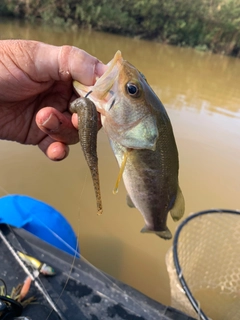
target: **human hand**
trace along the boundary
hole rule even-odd
[[[98,77],[104,73],[106,67],[98,60],[87,53],[75,47],[67,46],[58,47],[35,41],[19,40],[1,40],[0,47],[0,139],[12,140],[25,144],[29,144],[38,145],[41,150],[52,160],[63,160],[68,154],[69,150],[68,145],[76,143],[78,139],[76,114],[72,116],[68,110],[69,103],[77,97],[73,90],[72,81],[74,79],[86,85],[93,85]]]

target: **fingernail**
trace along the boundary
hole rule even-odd
[[[69,152],[69,151],[70,150],[66,149],[60,154],[57,155],[59,156],[51,159],[54,161],[60,161],[64,159],[68,156]]]
[[[48,130],[51,131],[58,131],[60,125],[60,121],[59,120],[56,116],[57,115],[51,114],[50,115],[47,119],[42,122],[42,126]]]

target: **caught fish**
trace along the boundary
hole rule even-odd
[[[181,219],[184,213],[184,199],[178,183],[178,173],[179,169],[178,152],[170,120],[164,107],[159,99],[147,82],[144,76],[132,65],[123,59],[119,50],[110,62],[106,71],[96,82],[94,86],[85,86],[75,81],[72,85],[81,97],[90,92],[89,98],[93,101],[101,117],[102,125],[110,141],[111,146],[120,167],[120,171],[114,192],[116,193],[122,176],[128,194],[127,202],[130,207],[136,207],[141,213],[145,222],[145,227],[140,231],[154,233],[165,239],[169,239],[173,236],[167,226],[167,216],[169,211],[174,221]]]
[[[37,270],[42,274],[46,276],[52,276],[56,274],[53,268],[50,266],[42,262],[31,256],[25,254],[19,251],[17,251],[17,253],[22,260],[29,266],[36,270]]]
[[[98,168],[97,145],[98,119],[96,107],[92,101],[86,97],[84,98],[79,98],[74,101],[70,104],[70,112],[78,114],[78,125],[79,139],[85,158],[90,170],[93,182],[97,204],[97,214],[102,214],[102,203],[100,189],[99,175]]]

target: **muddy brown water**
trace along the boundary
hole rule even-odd
[[[144,75],[165,106],[172,122],[180,156],[180,183],[186,202],[185,217],[191,213],[199,210],[217,207],[236,209],[240,206],[240,59],[198,52],[192,49],[174,47],[146,41],[84,30],[66,30],[14,21],[0,21],[0,39],[14,38],[33,39],[57,45],[68,44],[78,46],[105,62],[109,61],[117,50],[121,50],[124,58],[136,66]],[[125,201],[126,192],[121,182],[118,194],[114,196],[112,192],[118,173],[117,165],[104,132],[100,132],[98,142],[99,165],[104,211],[103,216],[97,216],[92,182],[79,145],[72,146],[69,157],[60,163],[53,163],[45,157],[37,147],[25,146],[12,142],[0,141],[0,186],[10,193],[26,194],[46,202],[62,212],[72,224],[79,237],[82,255],[100,269],[125,282],[164,304],[170,304],[169,280],[165,265],[165,254],[173,242],[163,240],[153,235],[141,234],[140,230],[143,226],[143,219],[137,210],[128,208]],[[177,225],[169,217],[168,224],[173,233]],[[0,196],[5,195],[4,191],[0,189]]]

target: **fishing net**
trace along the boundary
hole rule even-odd
[[[231,320],[240,320],[240,211],[226,210],[209,210],[193,214],[186,219],[178,228],[174,237],[173,246],[167,254],[166,259],[167,267],[170,279],[172,306],[186,313],[196,319]]]

